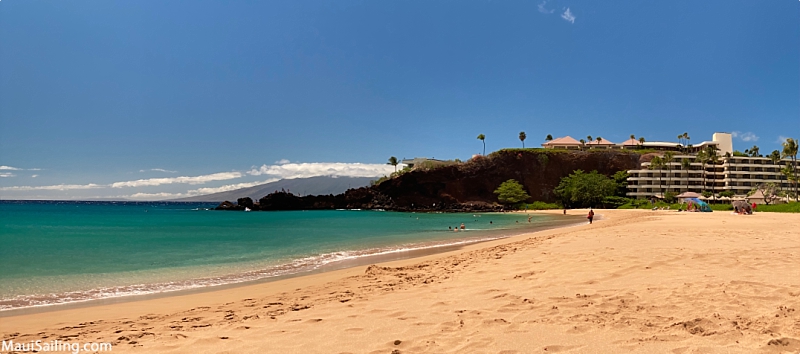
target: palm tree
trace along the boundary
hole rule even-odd
[[[712,185],[712,195],[714,196],[714,200],[716,200],[716,195],[715,191],[716,187],[716,166],[719,160],[719,156],[718,156],[716,148],[713,146],[707,146],[706,149],[708,150],[707,154],[709,161],[713,166],[715,174],[714,181]]]
[[[586,143],[586,140],[582,139],[580,139],[581,145],[582,143],[581,150],[585,149],[584,148]]]
[[[773,150],[768,156],[768,158],[772,161],[773,165],[780,166],[781,156],[780,152],[777,150]],[[782,184],[782,178],[779,174],[778,179],[778,186],[780,187]]]
[[[796,201],[800,200],[800,195],[798,195],[798,180],[797,171],[798,167],[797,164],[798,144],[797,140],[791,138],[787,138],[785,142],[781,144],[783,145],[782,154],[783,157],[791,157],[794,177],[795,187],[795,193]]]
[[[772,152],[768,157],[772,162],[775,165],[779,165],[780,163],[781,157],[781,153],[777,150],[773,150]]]
[[[689,174],[689,170],[691,166],[691,162],[690,160],[686,158],[682,158],[681,162],[681,166],[683,171],[686,179],[686,191],[690,190],[689,189],[689,183],[688,178]]]
[[[693,147],[691,146],[693,145],[689,144],[690,140],[690,137],[687,132],[684,132],[683,134],[683,138],[684,138],[687,144],[687,149],[689,149]]]
[[[791,164],[787,162],[784,168],[782,168],[780,172],[784,175],[789,183],[795,185],[795,189],[797,186],[798,180],[796,179],[796,175],[793,175],[794,170],[791,165]]]
[[[586,140],[588,141],[586,142],[590,142],[594,140],[593,139],[591,135],[588,135]]]
[[[643,137],[641,137],[638,139],[640,144],[639,146],[641,147],[645,142],[645,138]]]
[[[679,146],[681,149],[681,151],[685,151],[685,144],[683,142],[683,134],[681,134],[677,136],[677,138],[679,142]]]
[[[759,153],[759,147],[754,145],[750,150],[749,148],[749,153],[751,157],[761,157],[761,155]]]
[[[701,193],[705,191],[706,185],[706,170],[705,166],[708,161],[708,156],[706,151],[705,150],[701,150],[696,154],[695,159],[697,163],[698,161],[701,165],[703,182],[701,186]]]
[[[482,141],[483,143],[483,154],[485,157],[485,135],[483,134],[479,134],[477,137],[477,139]]]
[[[663,160],[664,166],[666,167],[667,171],[668,186],[671,186],[671,169],[672,171],[671,163],[673,162],[675,153],[671,151],[668,151],[664,153]]]
[[[596,140],[599,144],[602,140],[602,138],[598,136],[596,139]]]
[[[661,170],[664,165],[662,158],[658,156],[655,156],[650,162],[648,169],[652,170],[656,170],[657,168],[659,175],[659,190],[661,193],[663,198],[663,195],[664,197],[662,182]]]
[[[392,156],[388,159],[388,163],[387,164],[394,166],[395,172],[396,174],[397,170],[398,160],[396,157]]]
[[[635,140],[636,140],[635,136],[636,135],[632,134],[630,135],[630,139]]]
[[[550,134],[547,135],[545,140],[547,141],[551,141],[553,140],[553,136]]]
[[[524,150],[524,141],[526,138],[526,133],[523,131],[522,130],[519,134],[519,139],[521,140]]]

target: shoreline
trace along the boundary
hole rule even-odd
[[[248,282],[169,292],[92,300],[81,302],[59,304],[0,311],[0,319],[31,319],[37,323],[52,314],[63,314],[68,318],[81,322],[90,322],[90,317],[83,317],[84,310],[92,310],[105,314],[128,314],[138,311],[139,305],[144,308],[169,309],[178,304],[200,306],[206,303],[208,297],[236,297],[246,293],[256,293],[262,296],[274,295],[289,288],[337,280],[362,274],[371,266],[392,267],[402,267],[472,251],[499,246],[527,239],[538,234],[579,227],[585,224],[584,222],[577,223],[534,231],[524,231],[510,236],[458,246],[453,249],[405,258],[387,260],[379,262],[370,262],[333,270],[293,274]],[[557,214],[548,210],[530,211],[530,213]],[[0,320],[0,335],[5,334],[4,322]],[[61,323],[68,322],[64,319]]]
[[[595,210],[603,219],[592,225],[547,230],[466,246],[459,250],[206,293],[17,316],[0,322],[3,339],[25,342],[39,338],[113,343],[114,351],[187,353],[224,351],[241,353],[332,352],[406,353],[521,352],[616,353],[621,352],[788,353],[800,351],[800,314],[796,305],[800,294],[800,270],[795,262],[800,253],[795,231],[800,225],[800,215],[762,213],[742,218],[724,213],[677,213],[664,210]]]
[[[518,227],[477,230],[479,235],[468,235],[458,238],[414,244],[411,249],[401,248],[399,244],[374,253],[358,254],[350,257],[322,264],[314,268],[281,274],[260,276],[254,279],[236,280],[241,276],[252,273],[262,273],[264,270],[255,270],[220,277],[234,280],[209,285],[187,286],[179,289],[159,290],[136,294],[129,293],[120,295],[85,299],[0,309],[0,318],[19,316],[72,309],[78,309],[132,302],[162,299],[167,297],[200,294],[268,283],[373,264],[413,259],[461,250],[466,247],[542,231],[574,226],[583,223],[577,219],[571,224],[562,219],[563,224],[555,225],[533,225],[526,227]],[[186,283],[196,283],[210,278],[187,279]],[[370,250],[341,251],[357,253]],[[160,283],[147,284],[148,286],[164,285]],[[129,286],[136,288],[146,284]],[[509,214],[497,212],[498,215]]]

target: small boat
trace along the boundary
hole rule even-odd
[[[248,207],[245,207],[245,210],[243,211],[248,212],[252,210]]]

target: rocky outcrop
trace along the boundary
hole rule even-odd
[[[237,205],[248,208],[252,209],[254,208],[254,204],[253,200],[249,197],[246,197],[242,198],[238,198],[237,201]]]
[[[486,157],[478,157],[465,163],[428,170],[416,170],[408,172],[374,186],[352,189],[337,195],[307,196],[300,197],[284,191],[269,194],[248,207],[254,210],[304,210],[327,209],[379,209],[403,211],[469,211],[502,210],[493,191],[503,182],[509,179],[515,179],[523,185],[533,201],[554,202],[556,198],[553,191],[563,177],[579,169],[586,171],[596,170],[602,174],[610,176],[618,171],[638,168],[642,155],[629,151],[596,151],[530,150],[510,149],[496,152]],[[237,210],[224,203],[217,210]],[[244,209],[240,198],[239,206]]]

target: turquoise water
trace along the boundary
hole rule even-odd
[[[530,224],[524,214],[441,214],[343,210],[272,212],[232,212],[208,210],[216,205],[202,203],[75,202],[0,201],[0,310],[187,289],[259,280],[312,271],[334,264],[370,256],[394,254],[399,255],[415,250],[432,249],[505,237],[535,227],[554,227],[576,222],[574,218],[534,215]],[[466,231],[450,232],[448,226],[455,227],[465,223]]]

